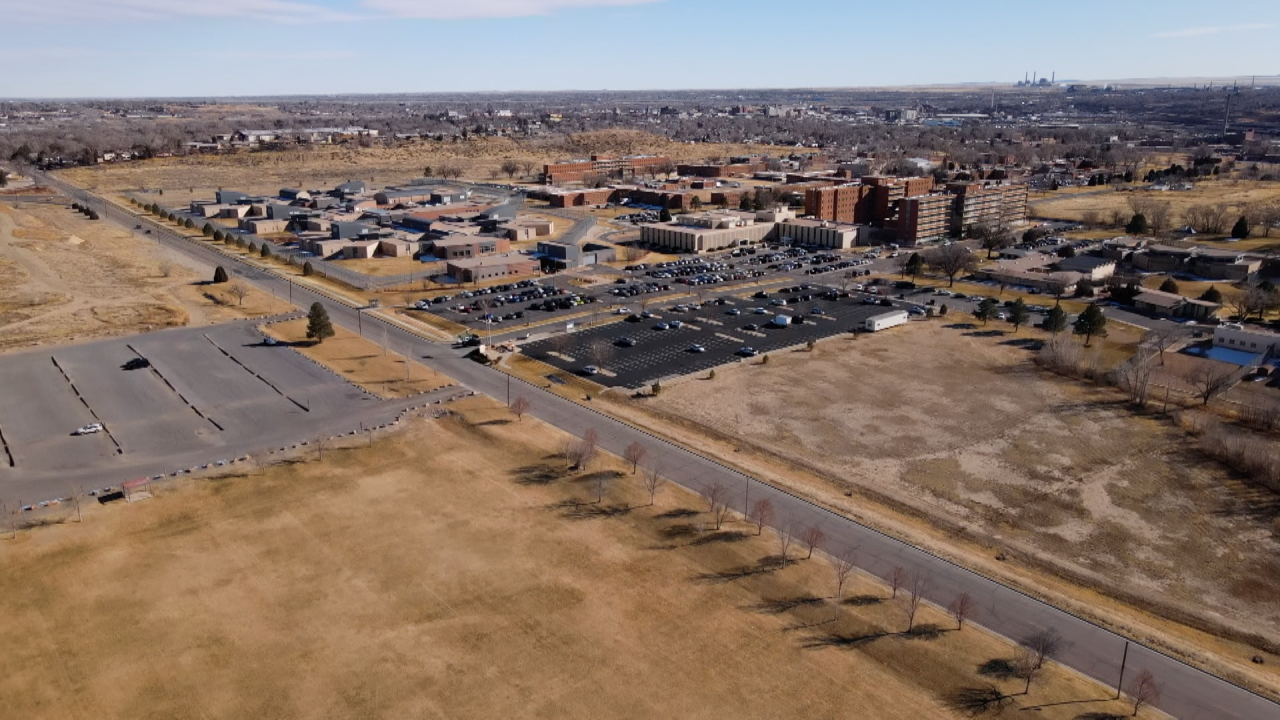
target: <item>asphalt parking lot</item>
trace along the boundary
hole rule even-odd
[[[868,317],[901,308],[866,304],[857,296],[828,301],[815,296],[812,300],[776,307],[763,300],[726,297],[724,306],[708,303],[700,309],[677,313],[669,303],[652,307],[652,318],[616,323],[570,334],[568,341],[553,337],[524,345],[521,351],[569,373],[582,374],[588,365],[601,368],[591,379],[603,385],[639,389],[664,378],[703,372],[724,364],[745,359],[736,353],[745,346],[763,354],[854,330]],[[774,328],[767,323],[778,314],[804,317],[804,323]],[[683,327],[660,330],[658,324],[679,321]],[[623,346],[623,337],[636,341],[633,347]],[[704,352],[690,351],[692,345],[702,345]],[[750,323],[760,326],[757,330],[744,329]],[[763,307],[766,312],[757,314],[754,309]],[[816,307],[822,314],[810,312]]]
[[[216,449],[286,432],[305,433],[307,423],[361,407],[375,399],[286,346],[268,346],[252,324],[239,324],[176,330],[0,357],[0,387],[5,388],[5,402],[0,403],[0,426],[16,471],[68,470],[99,465],[112,458],[145,459],[207,449],[216,456]],[[97,422],[104,426],[103,432],[80,436],[71,435],[79,427]],[[145,357],[151,366],[125,370],[124,363]]]

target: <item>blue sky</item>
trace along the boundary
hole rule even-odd
[[[1020,79],[1026,70],[1076,79],[1280,74],[1280,4],[1272,0],[1121,0],[1072,2],[793,0],[0,0],[0,22],[9,30],[0,53],[0,97],[151,97],[516,90],[883,86]]]

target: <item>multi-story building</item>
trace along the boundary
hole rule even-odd
[[[641,226],[641,241],[650,245],[685,252],[705,252],[762,241],[774,228],[775,222],[757,222],[755,214],[737,211],[713,211],[694,214],[682,214],[675,217],[671,223],[654,223]]]
[[[846,184],[834,186],[807,188],[805,192],[805,214],[819,220],[823,220],[846,223],[870,223],[874,219],[873,188],[862,184]]]
[[[667,156],[636,156],[616,157],[600,155],[594,155],[587,159],[580,159],[544,165],[544,179],[551,184],[580,181],[591,175],[597,175],[630,177],[638,174],[653,174],[673,165]]]
[[[789,219],[777,224],[775,230],[778,238],[784,240],[789,239],[797,244],[834,249],[849,249],[861,244],[868,244],[870,226],[839,223],[825,220],[801,219]]]
[[[962,235],[975,225],[1006,227],[1025,221],[1027,210],[1027,186],[1023,183],[971,182],[955,182],[947,184],[947,190],[956,197],[952,217],[952,231]]]
[[[949,235],[951,226],[951,215],[954,197],[948,194],[936,193],[905,198],[900,201],[897,216],[897,241],[904,245],[915,245],[926,242],[941,240]]]

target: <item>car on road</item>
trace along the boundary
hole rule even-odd
[[[758,351],[753,348],[749,346],[745,346],[736,351],[736,354],[743,357],[753,357],[758,355]]]
[[[640,317],[644,319],[652,319],[654,316],[652,312],[646,310],[641,312]]]
[[[589,376],[593,376],[599,374],[600,370],[597,366],[589,365],[582,368],[582,374]]]
[[[268,346],[276,346],[278,343],[278,339],[269,336],[264,338],[264,344]]]
[[[665,322],[661,322],[656,324],[653,329],[657,331],[664,331],[669,329],[670,325]]]
[[[83,426],[73,431],[72,435],[77,436],[93,434],[103,431],[103,426],[99,423],[92,423]]]
[[[752,309],[753,314],[760,315],[768,314],[769,311],[763,307],[757,307]]]
[[[741,310],[737,308],[732,308],[725,312],[728,315],[734,316],[741,315]]]
[[[615,344],[622,347],[633,347],[637,344],[634,338],[628,337],[621,337],[616,340]]]
[[[150,361],[144,357],[136,357],[127,361],[121,366],[123,370],[136,370],[146,368],[151,365]]]
[[[706,348],[703,346],[698,344],[694,344],[687,347],[688,352],[697,353],[702,353],[706,352]]]

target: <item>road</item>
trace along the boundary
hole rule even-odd
[[[666,478],[696,492],[715,481],[737,493],[736,509],[741,511],[748,502],[768,497],[778,511],[775,526],[820,524],[829,539],[829,549],[855,548],[860,569],[883,578],[896,567],[927,574],[931,581],[927,599],[943,607],[962,590],[970,593],[978,606],[972,620],[1015,641],[1039,629],[1054,628],[1067,642],[1057,660],[1106,685],[1116,684],[1127,639],[1097,625],[917,548],[738,472],[714,460],[654,436],[579,403],[572,402],[462,357],[458,351],[424,340],[398,326],[370,316],[385,325],[392,341],[409,348],[428,365],[475,391],[504,400],[510,387],[532,399],[531,415],[577,437],[594,428],[603,449],[620,456],[628,444],[641,441],[649,450],[649,462],[657,465]],[[1133,641],[1128,650],[1125,677],[1131,680],[1143,669],[1150,670],[1164,687],[1159,709],[1186,720],[1257,719],[1280,717],[1280,706],[1265,698]],[[282,295],[290,290],[287,281],[168,231],[157,223],[151,223],[156,239],[179,250],[220,263],[263,288]],[[335,322],[353,330],[358,327],[357,310],[301,285],[292,287],[293,301],[302,306],[321,301]],[[62,182],[50,179],[49,184],[105,210],[104,216],[131,226],[139,219]]]

